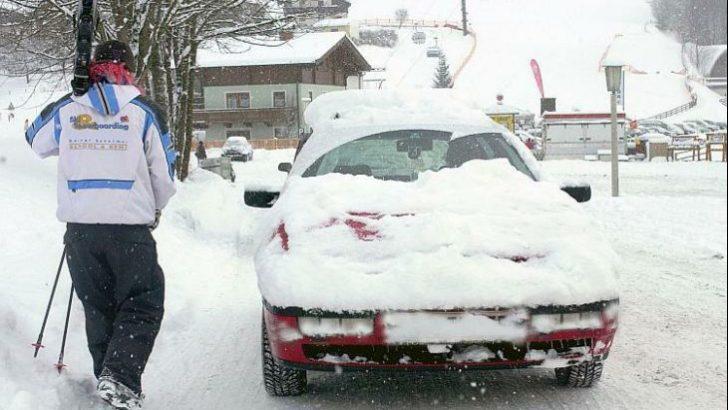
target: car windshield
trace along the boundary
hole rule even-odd
[[[333,173],[372,176],[381,180],[415,181],[421,173],[428,171],[438,171],[445,168],[456,168],[472,160],[508,159],[515,168],[533,179],[533,175],[517,152],[500,133],[487,133],[468,136],[451,140],[451,133],[427,130],[405,130],[378,134],[358,139],[343,145],[325,154],[303,173],[303,177],[313,177]]]

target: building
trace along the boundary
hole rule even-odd
[[[237,44],[224,48],[208,48],[199,50],[197,71],[196,98],[194,116],[196,129],[205,130],[207,142],[223,141],[231,136],[243,136],[253,140],[280,138],[296,138],[302,133],[310,132],[310,128],[305,122],[303,114],[308,104],[314,99],[327,92],[361,88],[362,74],[372,68],[345,33],[308,33],[276,47]]]
[[[600,151],[611,149],[611,113],[584,113],[578,112],[564,113],[548,112],[543,115],[543,147],[546,159],[585,159],[585,157],[597,157]],[[625,113],[618,113],[618,136],[620,140],[619,147],[620,155],[625,153],[624,137],[626,132],[627,121]]]
[[[294,15],[298,16],[298,23],[304,26],[311,26],[320,20],[335,19],[343,19],[348,18],[348,13],[351,6],[351,2],[344,0],[293,0],[284,6],[284,12],[285,16]]]
[[[360,28],[358,22],[345,18],[338,18],[334,19],[325,19],[314,23],[313,28],[315,31],[326,32],[344,32],[349,35],[349,37],[355,40],[359,39]]]

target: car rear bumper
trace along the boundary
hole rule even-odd
[[[565,367],[588,360],[603,360],[607,358],[616,330],[616,318],[600,328],[576,330],[563,330],[547,333],[529,332],[524,339],[513,341],[478,341],[443,343],[392,343],[387,340],[381,314],[376,314],[374,332],[367,336],[329,337],[308,337],[301,334],[298,327],[298,316],[268,308],[264,309],[264,318],[274,358],[279,362],[289,367],[308,370],[325,371],[361,371],[378,370],[401,371],[428,371],[462,369],[472,370],[525,368],[534,366]]]

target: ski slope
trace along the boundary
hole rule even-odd
[[[597,220],[622,259],[620,329],[601,384],[592,389],[563,389],[556,386],[551,371],[541,369],[466,373],[398,374],[314,374],[308,396],[288,399],[270,399],[263,390],[260,368],[260,300],[252,260],[259,222],[266,211],[247,208],[241,202],[245,185],[281,182],[276,163],[292,158],[292,150],[274,152],[258,151],[254,163],[235,165],[239,180],[234,185],[205,172],[196,171],[171,202],[155,235],[167,282],[166,317],[145,377],[146,409],[210,409],[527,408],[724,408],[726,404],[726,306],[727,206],[726,165],[718,163],[629,163],[622,166],[624,198],[613,200],[609,196],[609,164],[578,161],[554,161],[543,164],[554,180],[582,180],[594,184],[595,199],[583,207]],[[21,119],[35,115],[49,96],[41,93],[32,98],[26,109],[17,109],[15,122],[7,122],[7,111],[1,108],[0,139],[0,295],[0,407],[4,410],[81,410],[97,408],[80,304],[74,300],[66,359],[69,368],[59,377],[53,368],[60,344],[64,312],[70,282],[64,270],[40,357],[33,361],[30,343],[35,340],[61,251],[64,226],[55,219],[56,160],[37,160],[24,142]],[[1,79],[0,108],[28,94],[23,81]]]
[[[539,61],[543,74],[546,96],[557,98],[557,111],[609,111],[609,103],[604,73],[599,67],[612,46],[625,62],[643,73],[627,72],[625,110],[631,118],[645,118],[689,102],[691,97],[686,86],[681,59],[680,44],[651,25],[652,18],[649,3],[643,0],[588,1],[568,0],[533,1],[529,0],[494,1],[490,0],[469,0],[468,4],[471,29],[479,36],[476,53],[454,86],[466,97],[483,106],[494,105],[496,94],[504,94],[506,104],[540,112],[540,96],[529,64],[531,59]],[[391,18],[399,7],[408,9],[411,18],[460,20],[460,2],[455,0],[354,0],[350,15],[356,19]],[[683,114],[683,119],[702,118],[725,121],[725,106],[720,112],[718,98],[710,94],[698,93],[702,103],[693,111]],[[404,75],[400,67],[413,59],[409,53],[395,53],[395,61],[390,61],[391,77],[400,77]],[[426,65],[421,65],[422,73],[410,73],[410,86],[429,87],[431,81],[417,82],[417,78],[431,77],[434,70]]]

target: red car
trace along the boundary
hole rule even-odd
[[[331,111],[300,150],[293,164],[281,164],[278,168],[291,174],[271,213],[270,235],[265,237],[255,261],[264,300],[262,330],[263,372],[266,391],[275,397],[305,393],[308,371],[362,371],[378,369],[397,371],[508,369],[542,366],[554,368],[559,384],[576,387],[589,387],[600,378],[617,329],[618,300],[612,268],[600,252],[582,251],[593,238],[582,226],[585,220],[576,203],[590,200],[591,190],[585,186],[562,189],[540,181],[537,165],[527,148],[515,137],[482,116],[467,121],[446,112],[421,118],[391,113],[375,125],[356,122],[350,117],[365,112],[372,95],[365,92],[346,92],[322,97],[308,111]],[[269,208],[279,193],[246,192],[247,205]],[[387,93],[375,99],[379,105],[398,98]],[[472,185],[468,194],[452,201],[454,193]]]

